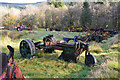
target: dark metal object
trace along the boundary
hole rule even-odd
[[[28,39],[26,40],[22,40],[20,44],[20,52],[22,57],[27,57],[29,54],[29,57],[33,56],[35,53],[35,46],[33,42],[30,42],[32,41]]]
[[[95,55],[89,54],[86,56],[85,64],[89,66],[96,63],[96,58],[93,56]]]

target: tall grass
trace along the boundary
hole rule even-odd
[[[47,33],[49,32],[43,31],[35,30],[37,31],[24,31],[20,32],[14,31],[4,31],[2,32],[3,36],[2,34],[2,39],[0,41],[2,41],[2,44],[0,44],[3,48],[2,47],[2,52],[8,53],[9,52],[6,46],[8,45],[12,45],[10,46],[14,47],[15,51],[15,60],[20,68],[23,74],[26,78],[68,78],[66,77],[71,78],[73,77],[74,78],[75,76],[71,76],[69,75],[79,74],[77,75],[76,76],[77,78],[82,77],[84,77],[88,74],[83,70],[86,69],[87,71],[87,66],[85,69],[84,66],[84,57],[81,57],[82,60],[77,62],[79,62],[79,64],[72,63],[68,63],[64,61],[58,60],[58,57],[61,53],[61,51],[56,50],[56,53],[48,54],[49,53],[44,53],[40,50],[36,51],[37,54],[36,54],[35,58],[31,60],[29,59],[22,58],[20,57],[19,46],[20,41],[24,39],[28,39],[36,41],[42,40],[43,37],[49,34]],[[77,35],[80,33],[75,33],[75,34],[67,32],[59,32],[53,31],[55,32],[50,32],[50,34],[54,34],[55,38],[56,36],[58,40],[61,40],[64,36],[67,37],[74,37],[72,36]],[[78,72],[83,71],[83,74]]]
[[[109,40],[104,40],[103,43],[105,43],[101,45],[102,49],[106,50],[110,48],[112,45],[117,44],[118,44],[119,40],[118,39],[118,34],[110,38],[107,39]]]
[[[91,42],[89,46],[89,50],[92,52],[97,53],[103,52],[103,49],[101,47],[101,43],[93,42]]]
[[[25,78],[84,78],[86,77],[91,78],[89,77],[96,78],[117,78],[117,75],[120,70],[120,68],[118,68],[118,51],[116,48],[120,49],[119,48],[119,46],[117,46],[117,41],[114,41],[115,38],[110,38],[104,43],[89,42],[89,48],[92,54],[94,53],[95,56],[97,60],[97,64],[96,67],[87,67],[84,62],[85,60],[85,53],[82,53],[81,57],[80,55],[80,58],[76,64],[71,62],[70,63],[60,60],[58,60],[58,56],[60,55],[62,51],[56,50],[56,53],[48,54],[50,53],[43,53],[43,51],[41,50],[36,51],[36,55],[34,59],[27,59],[23,58],[20,56],[19,47],[20,41],[24,39],[29,39],[34,41],[38,41],[43,39],[44,36],[48,35],[48,31],[47,33],[45,30],[37,30],[33,31],[19,31],[21,32],[13,31],[2,31],[2,39],[0,39],[1,42],[0,46],[2,46],[2,52],[4,52],[8,53],[8,50],[6,46],[9,45],[13,46],[15,50],[15,60],[20,68]],[[80,34],[76,32],[75,33],[69,32],[61,32],[51,31],[53,32],[49,32],[50,34],[54,34],[57,40],[62,40],[63,37],[71,37]],[[107,45],[107,49],[105,49],[106,47],[104,46],[102,46],[106,44],[110,44],[109,47]],[[107,50],[109,49],[110,52],[105,52],[105,50]],[[84,33],[80,33],[82,35],[86,34]],[[114,39],[110,42],[108,41],[112,39]],[[113,41],[115,42],[112,42]]]

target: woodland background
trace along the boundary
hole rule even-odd
[[[40,2],[32,4],[12,4],[2,3],[0,5],[0,26],[4,26],[7,30],[8,27],[12,27],[15,25],[22,24],[25,26],[29,27],[33,29],[43,28],[50,27],[55,29],[57,28],[63,30],[71,26],[78,27],[84,26],[88,26],[89,28],[98,27],[105,27],[105,25],[108,25],[109,29],[110,28],[118,29],[118,26],[120,26],[120,2],[65,2],[59,1],[61,2],[52,1],[50,2]]]

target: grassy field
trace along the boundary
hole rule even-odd
[[[89,67],[85,65],[84,60],[84,53],[81,55],[79,60],[78,63],[70,63],[60,60],[58,60],[58,56],[60,55],[62,51],[56,50],[56,53],[51,53],[53,54],[47,53],[43,53],[43,51],[41,50],[36,51],[36,55],[34,59],[30,59],[22,58],[21,57],[19,50],[19,44],[21,40],[25,39],[29,39],[35,41],[42,41],[42,38],[47,35],[50,34],[54,34],[57,40],[62,40],[63,37],[72,37],[76,35],[79,35],[79,33],[75,32],[58,32],[54,31],[50,32],[46,32],[45,30],[25,31],[19,31],[21,32],[13,31],[9,31],[6,30],[2,31],[2,38],[0,41],[2,42],[0,45],[2,48],[2,52],[4,52],[8,53],[8,50],[6,46],[9,45],[13,46],[15,50],[15,60],[20,68],[25,78],[116,78],[120,77],[119,75],[118,77],[118,72],[120,71],[120,67],[118,67],[118,57],[120,57],[119,53],[120,51],[120,47],[118,44],[120,43],[118,40],[118,35],[113,36],[115,37],[109,38],[107,39],[109,40],[104,40],[103,43],[89,42],[89,47],[92,54],[95,55],[96,59],[97,59],[97,63],[95,67]],[[80,35],[84,36],[85,35],[85,31],[84,33],[80,33]]]

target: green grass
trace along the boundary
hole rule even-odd
[[[119,46],[116,46],[117,42],[110,42],[110,40],[115,40],[113,39],[117,36],[108,39],[105,43],[101,43],[89,42],[90,50],[93,55],[95,55],[95,56],[97,60],[97,65],[94,67],[91,66],[91,67],[86,66],[84,62],[84,53],[81,55],[79,60],[77,64],[70,62],[70,63],[60,60],[58,60],[58,56],[60,55],[62,51],[56,50],[56,53],[51,53],[53,54],[47,53],[43,53],[43,51],[41,50],[36,51],[36,55],[34,59],[30,59],[22,58],[21,57],[19,50],[19,44],[21,40],[25,39],[29,39],[34,41],[42,41],[43,37],[47,35],[48,35],[48,33],[48,32],[43,29],[42,30],[26,31],[19,31],[21,32],[13,31],[2,31],[2,40],[0,40],[2,43],[0,45],[2,48],[2,52],[8,53],[9,52],[6,46],[9,45],[13,46],[15,50],[15,60],[17,63],[22,72],[26,79],[27,78],[87,78],[93,77],[91,78],[115,78],[119,77],[117,75],[120,70],[120,69],[118,66],[118,60]],[[72,37],[79,34],[79,33],[75,32],[61,32],[51,31],[53,32],[49,32],[49,34],[53,34],[56,38],[58,40],[62,40],[63,37]],[[83,36],[86,33],[80,33]],[[106,46],[105,46],[106,44],[110,44]]]

